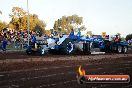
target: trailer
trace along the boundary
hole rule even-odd
[[[128,49],[128,43],[124,41],[117,42],[105,40],[101,43],[103,44],[100,44],[100,51],[106,52],[110,53],[108,52],[112,53],[110,52],[117,53],[127,53]]]

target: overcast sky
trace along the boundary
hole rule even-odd
[[[40,19],[41,19],[46,22],[47,26],[47,29],[52,28],[53,28],[54,22],[56,20],[64,15],[68,16],[71,15],[76,14],[83,17],[84,23],[83,23],[87,28],[87,30],[91,31],[95,34],[102,34],[100,33],[105,32],[108,34],[115,34],[118,32],[122,34],[124,36],[128,34],[132,33],[132,0],[29,0],[29,9],[30,13],[34,13],[38,15]],[[24,8],[22,9],[27,10],[26,7],[26,0],[1,0],[0,9],[2,11],[2,15],[0,15],[0,20],[8,22],[10,21],[9,14],[11,11],[12,7],[18,6]]]

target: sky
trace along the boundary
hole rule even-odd
[[[106,32],[106,34],[113,35],[117,33],[121,33],[122,36],[125,36],[132,33],[132,0],[29,0],[29,12],[32,14],[37,14],[41,20],[45,21],[47,25],[46,29],[50,29],[53,28],[54,22],[58,19],[65,15],[65,16],[69,16],[75,14],[76,14],[79,16],[83,17],[83,23],[86,27],[88,31],[92,31],[95,34],[101,34],[102,32]],[[27,0],[1,0],[0,7],[0,11],[2,11],[2,15],[0,15],[0,20],[7,22],[8,22],[12,19],[9,18],[9,14],[11,13],[12,7],[16,7],[17,6],[22,8],[25,10],[27,10]]]

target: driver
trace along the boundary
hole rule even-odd
[[[115,39],[114,37],[114,42],[120,42],[120,39],[118,35],[116,35]]]

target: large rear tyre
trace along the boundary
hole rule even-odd
[[[75,49],[75,45],[71,42],[67,43],[64,49],[65,54],[73,54]]]
[[[73,41],[71,39],[67,38],[62,44],[62,46],[61,50],[60,50],[62,54],[73,54],[75,50],[75,46]]]
[[[90,54],[91,53],[90,50],[90,43],[89,42],[87,43],[83,43],[83,53],[86,54]]]
[[[28,46],[27,50],[26,48],[26,53],[27,55],[31,55],[33,52],[31,46]]]

